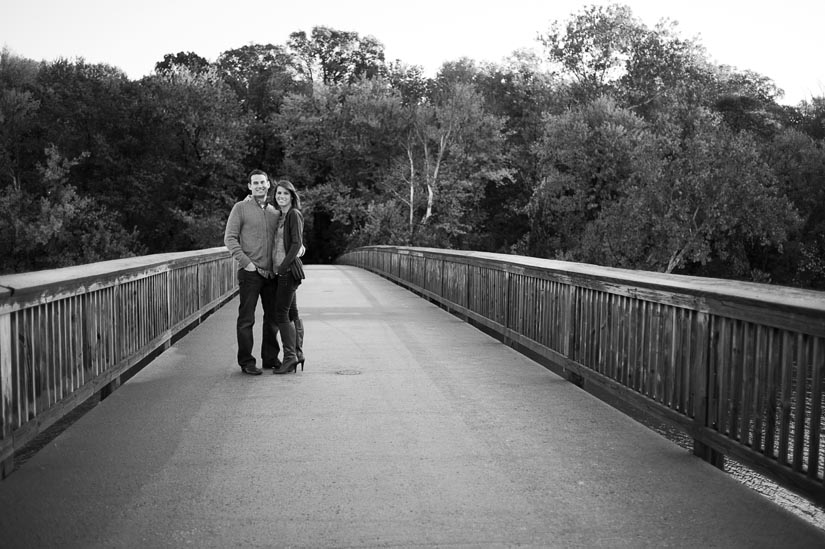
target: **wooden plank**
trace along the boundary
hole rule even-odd
[[[792,413],[791,402],[793,375],[793,362],[794,356],[792,335],[788,332],[783,332],[781,362],[780,404],[778,460],[780,464],[789,464],[789,456],[790,428]]]
[[[753,445],[753,403],[755,386],[757,382],[755,358],[755,332],[751,323],[743,323],[742,332],[743,357],[742,374],[742,384],[740,416],[740,425],[739,429],[741,434],[740,438],[742,443],[749,446]]]
[[[548,281],[552,290],[553,302],[551,310],[551,334],[547,339],[552,343],[547,346],[562,354],[566,354],[566,349],[565,338],[566,334],[565,325],[568,309],[565,304],[568,291],[567,287],[556,282]]]
[[[740,424],[743,380],[744,359],[743,348],[743,323],[737,319],[731,322],[732,326],[731,337],[731,357],[729,381],[727,396],[728,400],[730,435],[732,439],[741,440]]]
[[[707,405],[707,416],[706,425],[720,431],[724,429],[723,421],[721,417],[721,405],[723,401],[724,381],[720,365],[723,357],[721,349],[724,326],[721,320],[715,316],[708,316],[708,334],[703,334],[706,338],[707,346],[705,350],[708,362],[708,368],[705,374],[707,386],[701,390],[706,391]]]
[[[99,373],[99,358],[97,354],[98,349],[95,343],[96,335],[96,318],[94,312],[96,308],[95,298],[97,293],[91,293],[84,296],[84,305],[83,316],[81,320],[81,329],[83,333],[83,338],[84,350],[87,357],[87,377],[91,379],[95,378]]]
[[[576,302],[576,315],[574,329],[577,340],[575,357],[577,362],[587,367],[587,352],[588,348],[587,344],[588,294],[589,290],[582,288],[575,288]]]
[[[691,371],[693,363],[692,357],[696,345],[695,340],[694,314],[690,311],[679,309],[679,323],[683,328],[677,331],[680,339],[678,345],[680,350],[678,362],[677,361],[679,370],[678,375],[679,382],[678,401],[678,410],[690,415],[692,409],[691,402],[691,396],[692,390],[691,383],[692,375]],[[696,367],[701,367],[697,363]]]
[[[626,298],[611,295],[610,329],[612,341],[611,346],[611,368],[610,375],[611,379],[618,381],[622,380],[622,354],[624,343],[623,331],[624,325],[619,319],[623,316],[623,309]]]
[[[765,390],[766,400],[766,420],[764,455],[776,459],[777,457],[778,417],[777,411],[779,395],[778,389],[781,385],[781,367],[779,367],[781,354],[781,342],[778,329],[768,328],[767,333],[767,353],[768,360],[766,371],[766,386]]]
[[[634,343],[636,309],[635,310],[636,301],[624,297],[625,301],[623,309],[624,320],[623,349],[623,373],[620,380],[623,386],[633,387],[634,374],[633,370],[636,362]]]
[[[797,352],[794,377],[795,381],[792,398],[795,410],[793,440],[793,455],[792,466],[795,471],[802,471],[803,467],[806,431],[805,427],[806,413],[808,370],[808,348],[809,338],[799,333],[797,337]]]
[[[527,280],[527,286],[528,290],[525,305],[529,313],[525,318],[526,325],[523,331],[527,332],[531,339],[537,339],[539,331],[541,327],[541,309],[540,305],[542,302],[539,297],[538,280],[534,277],[525,277]]]
[[[9,425],[12,430],[16,429],[23,421],[24,413],[23,406],[23,402],[25,398],[24,380],[25,376],[25,362],[22,357],[24,352],[21,348],[21,337],[20,335],[22,331],[20,318],[23,313],[22,311],[16,311],[8,313],[11,326],[11,355],[12,371],[11,375],[12,409],[9,417],[10,421]]]
[[[754,450],[762,452],[763,448],[763,433],[765,429],[766,405],[767,368],[768,362],[766,330],[765,326],[756,326],[755,331],[754,352],[753,359],[754,363],[753,416],[753,433],[752,446]]]
[[[652,358],[653,396],[655,400],[664,403],[664,381],[665,373],[663,370],[666,362],[666,358],[663,352],[664,343],[663,339],[664,321],[665,316],[664,311],[664,305],[657,303],[654,307],[654,321],[652,339]]]
[[[79,296],[72,296],[68,301],[68,312],[66,322],[66,326],[68,342],[67,349],[72,365],[72,392],[80,388],[85,381],[83,369],[83,364],[81,350],[79,343],[80,330],[76,329],[79,312],[78,307],[80,300]]]
[[[65,393],[67,395],[72,393],[76,388],[75,382],[76,374],[76,365],[72,351],[72,336],[70,328],[71,324],[71,318],[74,296],[62,301],[61,329],[62,349],[64,365]]]
[[[56,387],[57,391],[56,401],[58,401],[66,396],[69,393],[68,382],[69,375],[64,346],[63,325],[63,321],[65,317],[65,305],[66,300],[53,301],[54,315],[51,320],[54,332],[53,337],[55,348],[52,353],[55,363],[56,374],[58,382]]]
[[[718,386],[717,413],[717,427],[720,433],[730,436],[730,386],[732,378],[732,356],[731,348],[733,339],[731,321],[725,318],[716,318],[719,331],[719,337],[717,349],[716,373]]]
[[[593,293],[593,301],[592,312],[593,318],[592,341],[592,362],[594,370],[601,374],[605,373],[604,362],[604,348],[605,344],[603,336],[604,328],[603,304],[606,293],[595,291]]]
[[[650,362],[652,354],[651,349],[651,327],[653,320],[653,315],[651,310],[654,304],[643,300],[641,309],[642,319],[640,334],[642,339],[640,343],[641,359],[640,392],[646,396],[650,397],[652,393],[651,387]]]
[[[676,308],[668,307],[664,319],[664,326],[662,348],[664,352],[663,368],[665,375],[663,382],[664,391],[663,389],[664,404],[668,407],[679,410],[679,397],[678,393],[679,389],[678,383],[680,379],[678,363],[680,351],[678,347],[679,343],[679,336],[677,336],[677,312]]]
[[[550,346],[547,336],[552,332],[548,322],[551,306],[551,302],[548,290],[549,281],[535,278],[536,298],[536,327],[533,339],[538,342],[546,346]]]
[[[45,304],[40,304],[33,309],[32,334],[32,354],[34,370],[33,383],[34,398],[33,409],[29,411],[35,416],[44,410],[48,408],[48,383],[45,352],[46,346],[43,341],[46,339],[45,330],[44,310]]]
[[[592,350],[593,325],[592,321],[593,317],[593,305],[592,301],[593,293],[592,289],[582,289],[581,294],[581,325],[579,331],[581,339],[581,348],[579,362],[589,369],[593,369]]]
[[[811,376],[812,380],[811,387],[810,425],[809,430],[809,448],[807,477],[816,479],[820,478],[821,464],[822,459],[821,450],[822,408],[823,382],[825,378],[825,353],[823,338],[814,338],[811,359]]]
[[[573,347],[574,345],[573,324],[575,312],[574,305],[574,288],[565,284],[564,289],[563,298],[561,305],[563,309],[561,321],[562,321],[562,354],[567,357],[572,357],[574,351]]]
[[[610,312],[609,314],[610,294],[600,292],[598,295],[599,305],[599,316],[598,323],[599,333],[598,356],[599,372],[609,377],[612,377],[612,365],[610,360],[612,356],[611,349]]]
[[[13,398],[13,393],[14,384],[13,377],[12,348],[12,332],[11,313],[0,314],[0,440],[5,440],[11,435],[13,422],[12,418],[14,405]]]
[[[100,318],[104,319],[105,324],[103,332],[104,336],[103,350],[104,348],[103,360],[107,368],[123,360],[124,356],[124,351],[117,339],[117,334],[120,332],[122,320],[117,313],[117,300],[120,293],[120,287],[114,287],[98,293],[102,312]]]
[[[55,301],[44,303],[41,307],[41,338],[38,342],[38,346],[42,359],[42,370],[44,381],[44,407],[48,408],[57,400],[56,389],[59,383],[56,378],[54,352],[54,332],[53,327],[54,311]]]
[[[628,343],[628,381],[626,385],[635,390],[639,390],[639,370],[641,362],[639,347],[640,316],[639,309],[641,303],[633,299],[630,304]]]

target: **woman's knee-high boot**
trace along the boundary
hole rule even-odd
[[[295,332],[296,336],[295,343],[296,356],[301,366],[302,371],[305,360],[302,347],[303,346],[304,330],[302,320],[299,318],[294,320]]]
[[[296,355],[296,331],[292,322],[284,322],[278,324],[279,331],[281,335],[281,339],[283,351],[283,359],[281,367],[273,369],[273,374],[283,374],[295,372],[299,361]]]

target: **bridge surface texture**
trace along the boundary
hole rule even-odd
[[[423,546],[490,547],[824,547],[825,534],[560,377],[420,297],[376,275],[353,267],[310,266],[298,295],[306,330],[306,371],[286,376],[246,376],[235,364],[236,299],[214,313],[0,483],[0,543],[1,547],[400,547]],[[261,332],[259,308],[255,340]]]

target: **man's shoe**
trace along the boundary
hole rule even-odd
[[[274,363],[268,364],[263,364],[262,367],[264,369],[280,369],[282,364],[280,360],[276,360]]]
[[[260,375],[262,374],[262,370],[254,366],[242,366],[241,368],[243,372],[243,373],[251,375]]]

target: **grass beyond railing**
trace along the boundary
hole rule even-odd
[[[93,395],[106,394],[117,387],[123,379],[236,294],[237,276],[231,256],[224,247],[200,251],[153,255],[38,272],[0,276],[0,461],[4,477],[12,470],[14,453],[55,422]]]
[[[543,362],[551,369],[590,390],[632,406],[692,436],[695,454],[720,466],[726,454],[820,504],[825,503],[823,432],[823,381],[825,377],[825,293],[760,284],[607,268],[589,265],[498,254],[383,246],[359,248],[339,258],[339,262],[372,270],[424,296]]]

